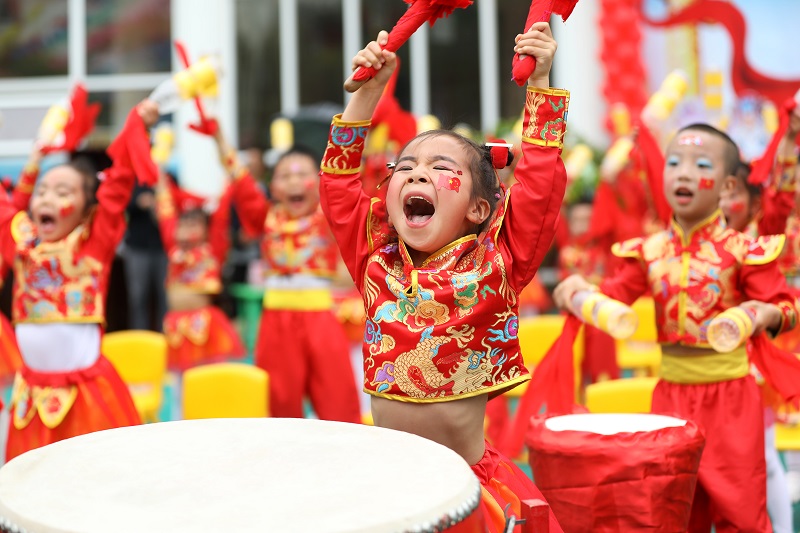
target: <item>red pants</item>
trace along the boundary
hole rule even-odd
[[[502,533],[506,531],[505,527],[506,515],[505,511],[506,505],[511,504],[508,512],[509,516],[521,517],[521,510],[520,501],[528,499],[546,500],[534,484],[532,480],[511,461],[486,442],[484,455],[479,462],[471,467],[481,484],[482,494],[480,505],[490,533]],[[551,509],[549,515],[549,533],[558,533],[562,530]]]
[[[100,356],[97,362],[90,367],[69,373],[53,372],[36,372],[24,366],[20,372],[29,387],[50,387],[68,390],[73,386],[77,388],[77,396],[61,421],[54,427],[49,427],[42,420],[39,412],[29,412],[33,407],[30,401],[10,406],[11,416],[5,460],[10,460],[20,454],[61,440],[97,431],[132,425],[141,423],[128,389],[106,357]],[[52,413],[63,407],[60,397],[41,407]],[[21,418],[29,419],[28,424],[18,430],[15,425],[14,412]]]
[[[22,359],[16,341],[14,330],[8,319],[4,315],[0,314],[0,384],[10,383],[16,373],[22,366]]]
[[[294,311],[265,309],[261,318],[259,335],[255,353],[255,364],[269,373],[270,412],[272,416],[303,418],[303,397],[308,394],[314,410],[320,419],[357,423],[361,421],[359,399],[349,355],[349,344],[341,325],[330,311]]]
[[[771,532],[766,509],[766,468],[764,450],[763,409],[759,390],[752,376],[712,384],[684,385],[660,381],[653,392],[652,412],[676,416],[694,421],[703,431],[706,441],[699,467],[697,483],[690,521],[689,532],[709,532],[713,523],[717,533],[732,532]]]

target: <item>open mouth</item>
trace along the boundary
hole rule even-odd
[[[694,195],[693,191],[685,187],[680,187],[674,191],[674,195],[678,204],[683,205],[690,203]]]
[[[43,214],[39,216],[39,230],[43,232],[49,232],[54,229],[56,224],[56,220],[54,216],[47,214]]]
[[[404,205],[404,214],[409,224],[414,225],[422,225],[428,222],[435,213],[435,207],[429,200],[421,196],[413,195],[406,198]]]
[[[303,194],[295,194],[293,195],[289,195],[287,198],[288,203],[294,207],[298,207],[303,205],[306,200],[306,196]]]

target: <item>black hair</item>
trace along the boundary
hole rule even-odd
[[[725,167],[725,176],[733,176],[741,162],[738,147],[731,137],[724,132],[709,124],[705,123],[694,123],[681,128],[678,133],[684,132],[689,130],[703,132],[721,139],[724,144],[724,153],[722,154]]]
[[[273,169],[278,167],[279,164],[285,159],[291,156],[306,156],[313,160],[315,167],[322,158],[313,149],[301,144],[296,144],[281,154],[275,163]]]
[[[204,227],[208,228],[210,222],[210,218],[208,214],[203,209],[198,207],[199,208],[193,208],[180,212],[178,216],[178,221],[198,221],[202,223]]]
[[[63,165],[77,172],[80,176],[85,199],[85,204],[84,213],[86,213],[97,204],[97,192],[100,183],[97,177],[97,172],[89,159],[85,158],[77,158]]]
[[[736,169],[733,174],[735,179],[744,186],[751,199],[751,200],[762,196],[762,190],[759,185],[751,183],[748,181],[751,171],[751,165],[743,161],[739,161]]]
[[[490,207],[490,213],[482,223],[477,226],[476,231],[477,235],[483,232],[490,223],[499,201],[502,196],[502,189],[492,159],[490,147],[479,145],[474,141],[450,130],[439,129],[423,132],[407,143],[398,153],[398,159],[412,142],[440,136],[445,136],[457,140],[465,149],[468,154],[470,171],[473,178],[471,199],[482,198],[488,202]],[[509,160],[514,156],[509,150]]]

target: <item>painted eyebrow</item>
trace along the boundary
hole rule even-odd
[[[435,155],[429,158],[429,161],[446,161],[451,163],[455,165],[459,165],[460,164],[448,156],[442,155]],[[418,161],[416,157],[409,155],[400,158],[397,162],[398,164],[404,161],[408,160],[414,162]]]

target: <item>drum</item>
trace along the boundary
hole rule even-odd
[[[412,434],[374,427],[315,420],[289,419],[210,419],[151,424],[103,431],[65,440],[21,455],[0,468],[0,529],[5,532],[51,533],[78,532],[217,532],[221,531],[344,532],[446,531],[456,533],[484,533],[485,525],[479,507],[481,489],[478,481],[464,460],[450,449]]]
[[[548,418],[534,417],[527,438],[529,461],[536,484],[546,498],[563,529],[571,533],[585,532],[657,530],[663,532],[686,532],[705,438],[693,422],[667,416],[650,414],[575,414]]]

